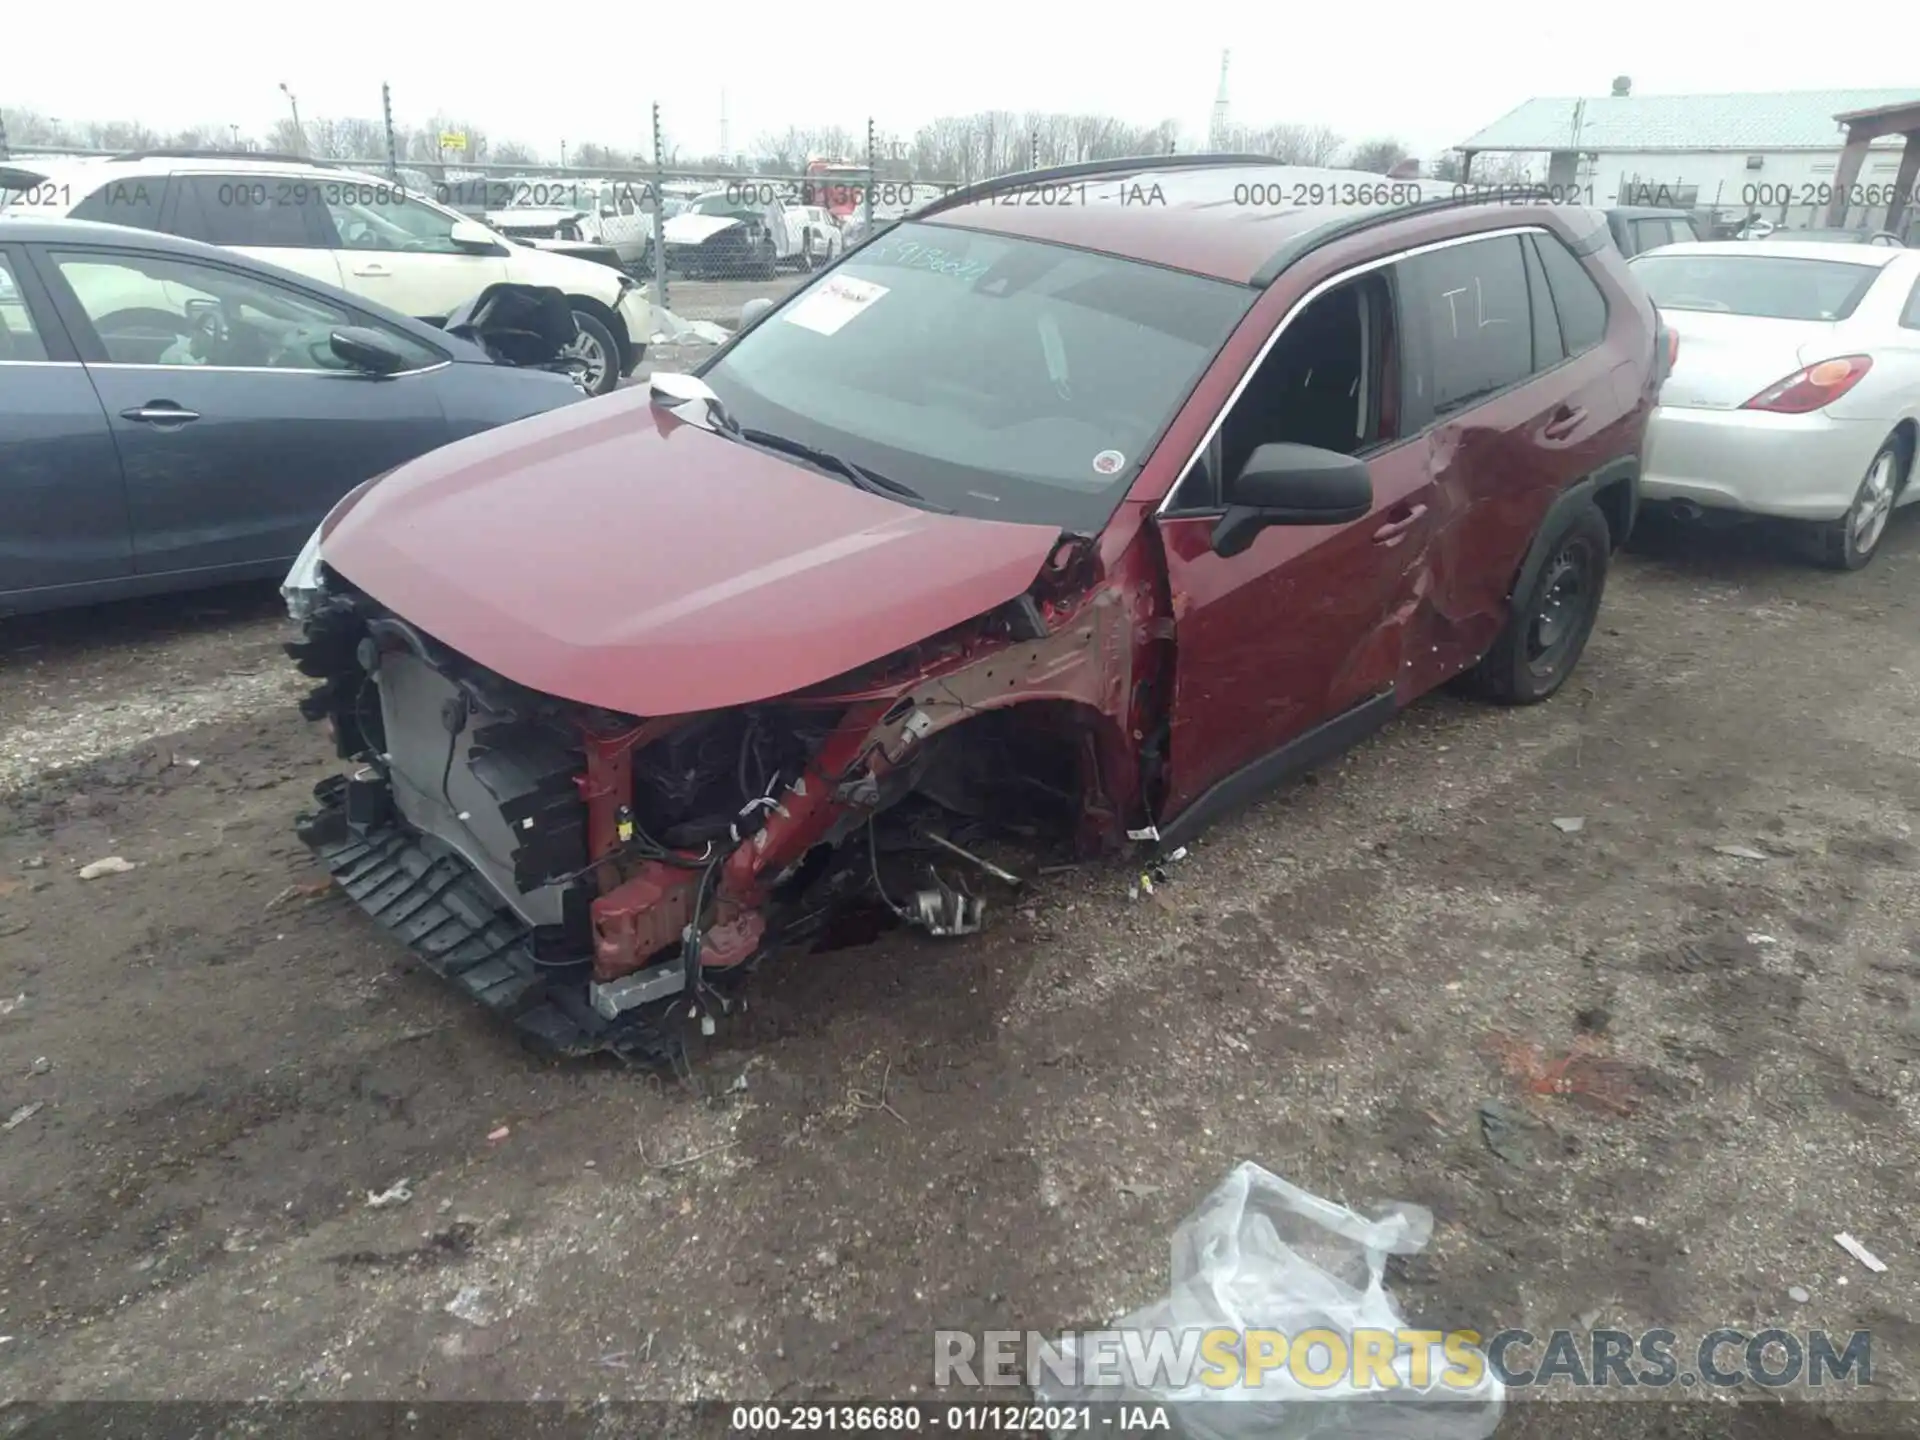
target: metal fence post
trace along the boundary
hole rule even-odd
[[[875,122],[870,116],[867,128],[867,183],[864,190],[863,213],[864,233],[871,234],[873,221],[873,195],[877,178],[876,159],[876,129]]]
[[[652,105],[652,137],[654,178],[653,237],[653,277],[656,307],[663,311],[669,309],[667,255],[664,235],[665,217],[665,175],[664,152],[660,107],[657,102]]]
[[[390,86],[383,81],[382,88],[382,103],[388,165],[390,178],[397,184],[399,180],[396,138],[391,105]]]

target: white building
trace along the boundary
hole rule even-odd
[[[1491,152],[1548,155],[1546,183],[1557,192],[1576,192],[1584,202],[1600,206],[1644,204],[1711,211],[1718,220],[1755,214],[1798,228],[1823,225],[1836,190],[1846,129],[1836,116],[1920,102],[1920,90],[1865,89],[1793,92],[1634,96],[1623,77],[1608,97],[1531,99],[1456,146],[1472,173],[1473,156]],[[1873,141],[1847,190],[1849,227],[1882,225],[1901,175],[1902,137],[1893,134]]]

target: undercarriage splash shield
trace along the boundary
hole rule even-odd
[[[496,899],[466,860],[444,843],[389,823],[356,832],[347,822],[345,777],[335,777],[315,787],[318,811],[301,816],[296,829],[303,841],[327,867],[336,883],[362,910],[401,940],[428,969],[512,1023],[532,1049],[572,1058],[607,1051],[638,1063],[673,1065],[682,1057],[680,1040],[631,1010],[610,1021],[590,1006],[586,978],[590,958],[583,956],[576,966],[537,963],[532,930]]]

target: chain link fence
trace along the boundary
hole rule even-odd
[[[408,159],[389,122],[383,155],[377,133],[360,138],[354,153],[309,156],[303,149],[271,152],[237,146],[191,151],[215,166],[220,159],[301,161],[380,178],[376,208],[424,198],[482,223],[511,242],[614,267],[647,284],[664,326],[656,342],[719,343],[750,299],[781,297],[846,251],[867,229],[953,190],[954,183],[909,178],[899,161],[877,159],[871,124],[866,156],[811,157],[790,166],[800,173],[775,173],[743,164],[594,166],[530,163],[469,163],[443,147],[435,160]],[[28,164],[37,156],[106,156],[124,152],[57,146],[14,149],[11,164]],[[658,106],[652,114],[655,154],[666,152]]]

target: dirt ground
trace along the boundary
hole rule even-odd
[[[1390,1277],[1408,1315],[1442,1327],[1871,1328],[1875,1397],[1919,1400],[1920,1215],[1914,1204],[1920,895],[1914,884],[1920,781],[1920,521],[1903,515],[1869,571],[1841,577],[1806,569],[1764,536],[1654,537],[1617,563],[1599,630],[1571,687],[1551,705],[1511,712],[1437,696],[1343,760],[1212,832],[1151,896],[1131,901],[1121,865],[1043,878],[959,943],[894,934],[770,969],[741,1021],[693,1050],[703,1095],[609,1066],[538,1062],[491,1018],[421,971],[320,879],[289,824],[332,761],[296,712],[277,596],[251,589],[0,624],[0,1115],[0,1389],[19,1398],[781,1399],[926,1397],[936,1329],[1095,1327],[1162,1292],[1174,1223],[1243,1157],[1334,1200],[1410,1199],[1434,1210],[1434,1242]],[[1501,1435],[1626,1434],[1628,1405],[1517,1405]],[[1750,1406],[1693,1404],[1666,1434],[1807,1434]],[[1478,1113],[1489,1100],[1516,1107],[1518,1138],[1494,1154]],[[1833,1243],[1848,1230],[1887,1263],[1873,1274]],[[79,867],[112,855],[136,868],[82,881]],[[413,1199],[381,1209],[368,1198],[405,1179]]]

